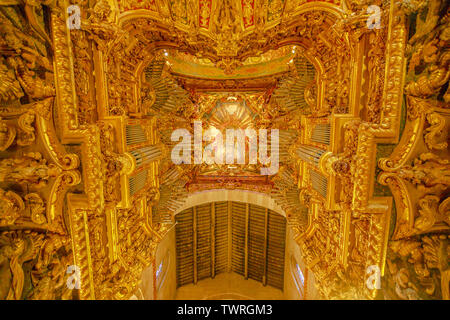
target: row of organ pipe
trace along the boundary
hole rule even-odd
[[[136,167],[138,168],[142,166],[158,159],[158,158],[162,153],[161,149],[157,146],[156,145],[152,145],[133,150],[129,152],[132,154],[136,161]]]
[[[168,170],[162,175],[161,179],[160,198],[158,203],[155,208],[156,212],[172,212],[176,211],[179,207],[183,205],[188,195],[187,189],[185,187],[186,182],[186,178],[182,176],[182,174],[176,167],[172,167],[172,168]]]
[[[311,140],[318,143],[322,143],[328,145],[330,144],[330,124],[317,124],[314,128],[312,132]]]
[[[298,76],[306,79],[311,80],[314,78],[315,73],[315,69],[313,65],[307,61],[304,57],[300,56],[294,58],[294,65],[297,71]]]
[[[160,199],[158,205],[157,205],[160,210],[176,211],[176,209],[183,205],[188,194],[186,189],[184,185],[186,181],[182,180],[178,180],[175,184],[170,186],[165,184],[161,186],[160,191]]]
[[[304,91],[309,82],[305,79],[296,79],[298,80],[287,79],[281,83],[280,87],[275,90],[273,97],[289,111],[306,109],[308,106],[305,100],[304,95]]]
[[[293,62],[295,67],[297,70],[297,77],[293,78],[287,78],[281,81],[280,85],[274,92],[273,97],[289,111],[300,110],[308,110],[309,108],[304,96],[305,88],[314,80],[315,71],[314,66],[307,61],[304,57],[295,57]]]
[[[167,210],[160,210],[156,206],[152,208],[152,223],[153,225],[157,223],[171,223],[172,221],[172,217],[171,213]]]
[[[315,190],[319,193],[325,198],[327,197],[327,191],[328,181],[326,177],[319,173],[315,171],[311,170],[310,172],[310,176],[312,187]]]
[[[143,143],[147,141],[147,138],[144,130],[140,124],[134,124],[130,125],[126,125],[126,143],[127,145],[131,145]]]
[[[148,80],[159,78],[161,77],[162,71],[164,67],[165,63],[165,61],[163,60],[158,60],[160,61],[155,61],[150,64],[144,71],[147,79]]]
[[[147,181],[148,171],[144,170],[139,172],[136,175],[129,177],[129,192],[130,196],[132,196],[138,192],[140,190],[145,187],[146,181]]]
[[[299,158],[304,161],[316,165],[314,166],[318,166],[321,155],[327,151],[317,147],[308,145],[301,145],[296,149],[296,153]]]
[[[179,107],[187,101],[188,97],[187,92],[171,80],[169,79],[153,79],[151,83],[155,91],[155,101],[151,108],[159,112],[174,112]]]
[[[290,159],[289,150],[289,149],[293,143],[294,143],[297,138],[297,131],[295,130],[280,130],[279,133],[279,146],[280,144],[279,153],[279,158],[280,162],[285,162],[289,160]]]
[[[162,177],[162,181],[160,181],[164,184],[170,184],[178,179],[180,175],[180,171],[173,167],[164,173]]]
[[[158,112],[174,112],[183,104],[188,100],[188,95],[186,91],[169,78],[163,78],[162,74],[165,63],[164,59],[152,63],[145,69],[146,80],[151,83],[155,93],[155,101],[151,108]]]
[[[307,210],[299,200],[299,192],[294,175],[292,168],[287,168],[280,172],[278,177],[274,181],[274,185],[271,191],[271,196],[274,201],[285,210],[291,212],[292,214],[288,221],[291,224],[303,224],[307,222]]]

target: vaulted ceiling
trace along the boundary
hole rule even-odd
[[[121,299],[130,297],[137,286],[143,269],[154,261],[155,249],[174,222],[174,213],[185,205],[186,198],[203,190],[231,189],[256,192],[271,198],[286,214],[286,219],[323,298],[449,298],[449,130],[449,1],[375,1],[229,0],[109,0],[83,1],[68,9],[69,1],[34,1],[0,0],[0,264],[0,298],[40,298]],[[276,174],[262,175],[250,164],[235,166],[187,163],[175,166],[169,155],[175,143],[171,138],[173,130],[184,129],[192,133],[195,120],[203,123],[205,128],[245,127],[280,130],[280,168]],[[79,265],[82,281],[79,291],[68,291],[60,284],[67,280],[66,267]],[[383,283],[382,290],[367,284],[368,270],[378,270]]]
[[[177,286],[181,286],[207,278],[214,278],[217,274],[225,272],[235,272],[247,279],[249,278],[282,290],[284,285],[285,241],[286,220],[282,215],[266,208],[246,203],[231,201],[222,201],[199,205],[184,210],[176,215],[176,226]]]

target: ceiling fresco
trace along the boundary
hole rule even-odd
[[[295,55],[295,46],[287,46],[276,51],[279,52],[271,52],[262,57],[248,58],[243,62],[241,66],[237,67],[230,73],[226,73],[224,70],[217,67],[209,61],[200,61],[190,56],[169,52],[167,60],[171,69],[171,73],[188,77],[192,77],[204,79],[214,79],[218,80],[231,79],[243,79],[265,77],[275,74],[286,73],[289,69],[289,65],[292,61]]]
[[[257,21],[264,21],[268,24],[272,24],[280,19],[284,12],[288,12],[302,4],[313,2],[323,2],[340,5],[341,0],[330,0],[326,1],[316,0],[147,0],[135,0],[129,1],[121,0],[117,0],[118,6],[121,13],[134,10],[148,10],[154,12],[165,13],[169,13],[170,17],[178,23],[186,25],[194,24],[205,30],[212,31],[219,20],[233,18],[242,30],[246,30],[255,27]]]

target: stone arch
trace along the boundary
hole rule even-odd
[[[184,204],[174,212],[175,215],[184,210],[191,207],[212,202],[223,201],[234,201],[252,204],[264,207],[274,211],[283,216],[286,217],[285,211],[268,195],[263,193],[241,190],[215,189],[192,193],[188,196]]]

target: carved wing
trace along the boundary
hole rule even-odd
[[[5,6],[18,5],[22,3],[22,1],[18,0],[0,0],[0,6]]]
[[[434,236],[430,237],[424,237],[422,240],[424,244],[423,245],[425,262],[429,268],[439,268],[440,264],[442,258],[444,258],[443,252],[441,252],[440,243],[440,241],[438,237]]]
[[[27,238],[27,246],[24,252],[20,258],[20,259],[22,263],[26,261],[30,260],[36,257],[43,245],[44,241],[44,235],[42,234],[34,234],[36,235],[31,235],[30,238]]]
[[[16,78],[14,70],[8,69],[6,65],[0,61],[0,101],[5,101],[14,100],[19,98],[23,96],[24,94],[19,83]]]

